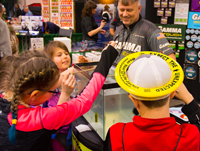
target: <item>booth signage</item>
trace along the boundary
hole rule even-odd
[[[187,28],[198,29],[200,29],[200,12],[189,12],[188,24]]]
[[[186,26],[184,25],[170,25],[156,24],[158,27],[163,33],[168,40],[183,41],[184,41],[185,37]]]

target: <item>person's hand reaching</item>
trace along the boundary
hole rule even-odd
[[[101,29],[100,32],[101,34],[105,34],[107,32],[105,30]]]
[[[108,23],[106,22],[103,20],[102,19],[100,26],[102,28]]]
[[[175,96],[179,99],[186,103],[187,104],[189,104],[194,98],[192,95],[187,89],[183,83],[182,83],[180,87],[176,90],[176,92]]]
[[[74,75],[68,72],[64,72],[66,73],[61,75],[62,76],[62,80],[61,87],[62,87],[61,94],[60,98],[57,104],[58,105],[63,103],[69,100],[70,96],[74,89],[75,85],[76,82],[75,77]]]
[[[102,51],[106,50],[108,47],[110,45],[114,47],[115,47],[115,43],[116,44],[114,41],[110,41],[108,44]]]

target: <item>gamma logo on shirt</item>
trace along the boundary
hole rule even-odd
[[[121,50],[121,49],[130,51],[135,52],[140,52],[141,50],[141,45],[138,45],[133,43],[127,42],[122,42],[124,43],[116,41],[115,40],[116,43],[115,48]]]

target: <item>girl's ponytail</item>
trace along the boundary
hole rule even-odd
[[[17,115],[14,115],[12,111],[11,110],[12,116],[12,125],[10,129],[9,130],[9,135],[8,133],[9,137],[9,138],[12,144],[15,144],[16,142],[16,127],[15,126],[17,122]]]

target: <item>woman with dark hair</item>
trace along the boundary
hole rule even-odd
[[[15,17],[17,17],[21,15],[21,10],[18,3],[16,3],[15,6]]]
[[[105,21],[101,21],[101,23],[99,27],[98,26],[94,19],[93,15],[94,15],[96,11],[97,5],[96,3],[92,1],[88,1],[84,6],[84,9],[83,7],[81,18],[82,18],[81,25],[83,36],[83,40],[88,40],[97,42],[98,38],[98,33],[105,34],[106,31],[102,29],[105,25],[106,23]]]

